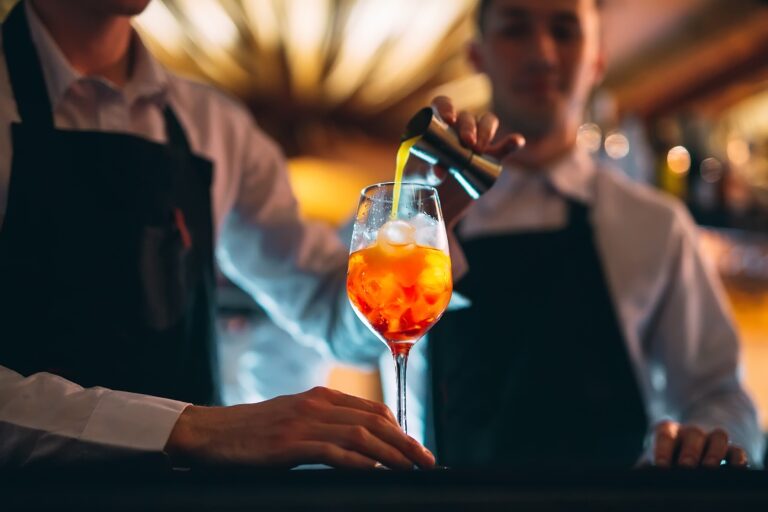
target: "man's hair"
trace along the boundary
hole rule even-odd
[[[492,0],[479,0],[476,11],[476,22],[477,28],[480,34],[484,34],[484,27],[485,17]],[[598,9],[603,9],[606,0],[595,0],[595,3]]]

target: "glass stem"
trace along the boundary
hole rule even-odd
[[[406,402],[406,372],[408,353],[394,353],[395,366],[398,391],[397,400],[397,421],[403,430],[407,435]]]

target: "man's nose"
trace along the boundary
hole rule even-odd
[[[537,25],[532,31],[529,40],[528,50],[529,62],[536,67],[548,68],[554,66],[557,61],[557,51],[556,42],[550,31],[545,26]]]

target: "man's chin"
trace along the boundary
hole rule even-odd
[[[544,100],[534,101],[533,99],[519,103],[518,107],[507,110],[506,116],[503,108],[498,113],[501,118],[501,123],[505,131],[521,133],[526,139],[539,139],[554,131],[559,123],[563,118],[562,108],[559,102],[548,98]]]
[[[518,123],[513,131],[521,133],[525,138],[527,142],[542,140],[547,138],[557,131],[557,122],[556,117],[549,112],[532,112],[526,116],[525,121]]]
[[[92,9],[99,12],[104,15],[115,16],[135,16],[141,14],[146,8],[151,0],[81,0],[82,3],[89,4]]]
[[[529,147],[527,144],[525,148],[507,156],[501,161],[502,167],[506,169],[512,168],[530,172],[546,172],[548,163],[551,159],[547,147],[539,147],[539,144],[535,143]]]

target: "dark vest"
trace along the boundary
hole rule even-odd
[[[586,206],[570,201],[568,226],[560,230],[485,237],[461,242],[471,270],[456,284],[456,290],[471,300],[471,308],[446,313],[430,333],[428,354],[432,376],[432,429],[439,463],[452,467],[495,466],[549,467],[554,466],[631,466],[641,455],[647,427],[646,413],[595,247]]]
[[[214,403],[213,248],[210,192],[212,163],[191,153],[184,130],[169,106],[163,111],[168,144],[158,144],[135,136],[103,132],[62,130],[54,127],[52,111],[37,53],[31,40],[22,2],[18,3],[3,25],[3,39],[9,75],[21,122],[12,124],[12,167],[5,220],[0,233],[0,364],[26,375],[46,370],[86,386],[95,385],[201,403]]]

